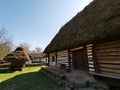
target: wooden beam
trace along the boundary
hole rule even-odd
[[[89,68],[87,55],[87,46],[83,46],[84,48],[83,47],[84,51],[84,55],[85,63],[86,71],[89,71]]]
[[[50,63],[50,54],[48,54],[48,65],[47,63],[48,67]]]
[[[69,69],[71,72],[71,61],[70,50],[68,50],[68,61]]]
[[[93,59],[95,70],[96,73],[100,73],[100,70],[99,63],[96,56],[96,51],[94,45],[92,47],[93,55]]]
[[[106,77],[113,78],[120,80],[120,76],[111,75],[107,74],[101,73],[90,72],[90,74],[100,76]]]
[[[55,57],[56,61],[55,59],[55,65],[57,68],[57,53],[56,51],[55,55],[56,59]]]
[[[71,51],[75,51],[81,49],[83,49],[83,46],[79,47],[71,49]]]

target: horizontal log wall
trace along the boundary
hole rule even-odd
[[[51,66],[55,66],[56,65],[56,61],[55,60],[56,60],[56,56],[55,53],[52,53],[49,55],[50,57],[49,65]],[[53,62],[53,58],[54,56],[54,61]]]
[[[60,64],[65,64],[67,69],[68,67],[69,69],[68,56],[68,50],[65,51],[57,52],[57,66],[62,65]]]
[[[91,44],[89,45],[87,45],[87,50],[88,62],[89,68],[89,72],[94,72],[95,70],[93,58],[92,46],[94,45]]]
[[[95,45],[95,55],[96,53],[95,57],[96,55],[96,60],[98,60],[100,73],[103,74],[105,74],[113,76],[119,76],[120,78],[120,39],[119,41],[109,42]]]

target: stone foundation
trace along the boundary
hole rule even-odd
[[[75,76],[75,73],[66,73],[57,69],[48,67],[46,68],[42,68],[41,71],[46,75],[51,78],[55,80],[60,84],[62,84],[65,88],[65,90],[108,90],[108,86],[102,83],[95,80],[94,79],[92,76],[85,74],[87,73],[82,73],[82,71],[80,75],[80,72],[78,75],[78,72]]]

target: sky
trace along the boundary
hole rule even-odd
[[[24,42],[29,44],[31,47],[31,49],[34,49],[36,47],[41,47],[44,51],[44,49],[50,42],[53,38],[58,32],[62,26],[63,26],[79,12],[87,5],[93,0],[0,0],[0,28],[5,27],[7,31],[13,38],[13,43],[17,46],[22,43]]]

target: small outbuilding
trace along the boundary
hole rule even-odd
[[[32,63],[40,63],[43,58],[43,54],[41,53],[33,52],[29,54],[32,59]]]
[[[9,61],[7,62],[11,62],[10,66],[10,70],[17,70],[15,69],[22,70],[24,67],[25,69],[25,62],[29,60],[30,60],[30,58],[27,51],[22,47],[18,47],[16,50],[11,53],[10,53],[6,56],[5,56],[4,60]]]

